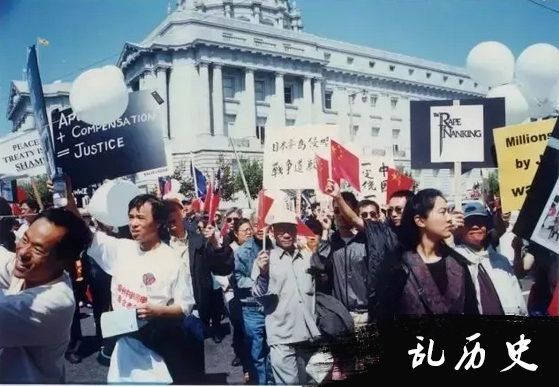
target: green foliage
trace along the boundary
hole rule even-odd
[[[226,159],[223,154],[218,154],[218,166],[222,169],[221,184],[221,200],[228,201],[232,201],[236,199],[235,195],[236,191],[235,184],[235,177],[232,168],[232,164],[231,160]]]
[[[49,191],[47,187],[47,183],[48,179],[46,174],[38,176],[34,178],[37,189],[40,197],[43,204],[52,202],[52,195]],[[35,194],[30,181],[19,181],[18,185],[24,189],[28,197],[36,200]]]
[[[242,159],[240,160],[242,168],[248,187],[249,192],[252,199],[256,199],[260,190],[262,189],[263,183],[263,165],[262,161],[255,159]],[[234,185],[235,191],[245,191],[244,184],[240,172],[235,176]]]
[[[179,193],[185,195],[189,193],[194,194],[195,189],[193,179],[190,175],[189,171],[186,169],[190,167],[185,160],[181,160],[175,167],[174,172],[171,177],[171,179],[175,179],[180,182],[181,187],[180,188]]]
[[[498,171],[493,171],[495,172],[490,172],[487,178],[484,183],[485,187],[495,195],[499,196],[500,191]]]

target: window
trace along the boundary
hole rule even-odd
[[[393,151],[394,153],[398,153],[399,151],[398,145],[397,144],[393,144]]]
[[[354,60],[354,58],[352,57],[347,57],[347,64],[353,64]]]
[[[447,82],[448,78],[448,76],[443,76],[443,82]]]
[[[400,129],[393,129],[392,132],[392,138],[394,139],[398,139],[400,133]]]
[[[374,95],[371,95],[370,98],[370,106],[372,107],[376,107],[377,101],[378,100],[378,96]]]
[[[265,139],[265,129],[267,121],[267,117],[257,117],[256,122],[256,136],[260,141],[263,146]]]
[[[286,85],[284,88],[284,102],[287,104],[293,104],[293,86],[291,85]]]
[[[330,110],[332,109],[332,105],[333,91],[331,90],[327,90],[325,93],[325,109],[329,109]]]
[[[224,98],[234,98],[235,94],[235,78],[231,76],[225,76],[223,79],[223,90]]]
[[[224,124],[224,134],[227,138],[228,137],[231,135],[233,127],[235,123],[236,119],[236,115],[231,115],[227,114],[229,115],[225,115]]]
[[[391,72],[395,71],[395,65],[389,65],[389,71]]]
[[[378,137],[378,136],[380,132],[380,127],[372,127],[371,133],[372,137]]]
[[[463,79],[459,79],[459,85],[462,85],[464,81]]]
[[[286,119],[286,126],[295,126],[295,120],[293,119]]]
[[[375,62],[373,61],[369,61],[369,68],[374,68],[375,66]]]
[[[478,83],[474,83],[474,88],[477,88],[478,87]]]
[[[326,60],[330,60],[331,56],[331,54],[326,52],[324,54],[324,59]]]
[[[427,79],[430,79],[431,78],[431,74],[432,73],[428,72],[426,74]]]
[[[256,80],[255,83],[255,93],[256,101],[265,101],[265,82],[262,80]]]
[[[130,83],[130,88],[131,86],[132,92],[140,91],[139,90],[139,80],[136,80]]]
[[[414,69],[409,69],[408,71],[410,76],[412,76],[414,73]]]
[[[354,127],[353,125],[352,132],[353,137],[356,137],[359,131],[359,126],[355,125]]]
[[[391,101],[391,106],[392,110],[396,110],[398,102],[398,99],[396,98],[392,98]]]

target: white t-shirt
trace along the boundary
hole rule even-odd
[[[70,339],[70,331],[75,308],[75,302],[70,279],[67,273],[47,284],[21,291],[24,281],[13,277],[14,260],[15,255],[0,247],[0,287],[5,287],[0,294],[0,384],[28,383],[33,384],[65,384],[64,356]]]
[[[164,306],[170,304],[179,305],[185,314],[190,314],[195,304],[192,288],[190,271],[188,266],[177,251],[163,243],[153,250],[144,252],[134,240],[118,239],[97,231],[87,254],[93,258],[107,274],[112,275],[111,288],[113,310],[137,308],[140,304],[147,303]],[[172,383],[171,377],[162,357],[134,338],[124,337],[118,340],[112,355],[108,376],[108,383]]]

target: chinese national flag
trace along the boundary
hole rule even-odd
[[[408,190],[412,191],[414,184],[414,180],[402,173],[396,169],[392,168],[388,168],[387,185],[387,196],[386,200],[388,201],[392,194],[400,190]]]
[[[297,234],[298,236],[307,237],[314,237],[315,235],[313,231],[298,217],[297,218]]]
[[[316,160],[316,167],[318,180],[318,184],[321,191],[321,192],[326,193],[325,191],[326,187],[329,177],[329,169],[328,160],[324,159],[317,155],[315,156]]]
[[[202,205],[201,200],[200,198],[196,198],[192,200],[192,206],[195,213],[200,213]]]
[[[359,192],[361,192],[360,175],[360,162],[359,158],[334,140],[331,140],[331,152],[332,174],[332,180],[339,184],[341,183],[341,179],[343,179]]]
[[[552,300],[548,308],[548,314],[551,316],[559,316],[559,285],[556,285]]]
[[[258,224],[257,226],[260,230],[266,226],[265,219],[274,201],[274,199],[266,195],[264,189],[261,189],[258,196]]]

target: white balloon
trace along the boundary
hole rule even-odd
[[[488,41],[479,44],[472,49],[467,57],[466,68],[469,75],[474,81],[485,87],[494,87],[510,83],[513,80],[515,63],[514,56],[508,47],[499,42],[493,41]]]
[[[519,88],[514,83],[500,86],[491,89],[487,95],[487,98],[492,98],[505,97],[505,103],[506,125],[513,125],[521,123],[528,118],[529,107],[528,103]]]
[[[535,98],[539,100],[543,103],[548,97],[559,76],[559,50],[552,45],[544,43],[539,43],[531,46],[524,50],[519,57],[516,64],[516,68],[515,79],[528,99]]]
[[[171,187],[170,192],[173,193],[179,193],[181,186],[180,182],[179,181],[175,179],[171,179]]]
[[[106,125],[115,121],[123,115],[128,105],[129,97],[127,88],[121,70],[114,66],[107,66],[101,69],[93,69],[80,74],[73,83],[70,95],[70,104],[78,119],[87,123],[97,125]]]
[[[129,181],[115,180],[106,182],[96,190],[91,199],[88,206],[89,213],[96,219],[102,223],[116,228],[124,226],[128,224],[128,203],[136,196],[143,192],[135,185]]]

